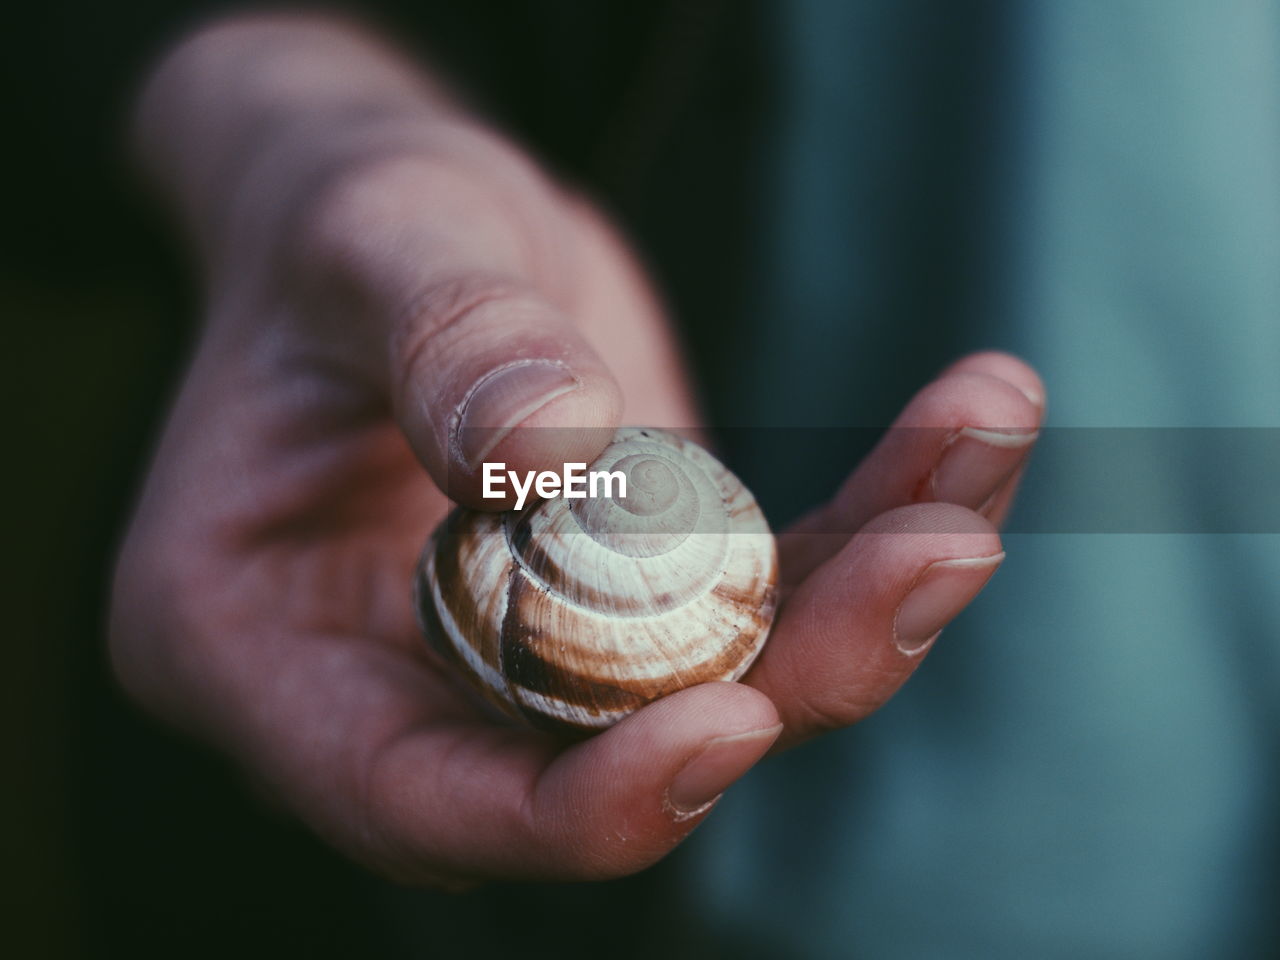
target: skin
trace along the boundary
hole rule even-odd
[[[1033,371],[1007,354],[965,357],[918,393],[897,424],[932,429],[892,431],[828,502],[780,538],[785,598],[767,650],[741,683],[705,684],[663,699],[595,738],[575,744],[493,722],[427,654],[412,617],[408,586],[419,549],[453,499],[489,510],[501,505],[479,499],[479,472],[460,459],[449,434],[459,405],[478,379],[515,359],[552,358],[573,372],[577,386],[524,419],[521,427],[608,428],[623,423],[686,427],[699,421],[664,314],[623,242],[588,204],[548,178],[515,147],[461,110],[426,73],[353,25],[317,18],[256,16],[212,24],[179,43],[153,74],[137,109],[136,142],[144,166],[183,224],[203,267],[207,307],[199,343],[171,412],[116,565],[110,626],[111,659],[122,686],[150,711],[228,753],[262,786],[341,851],[391,877],[455,890],[488,879],[602,879],[637,871],[664,856],[706,816],[709,802],[766,753],[860,721],[886,701],[917,667],[928,647],[903,653],[904,598],[946,559],[979,560],[930,611],[939,628],[979,591],[1002,549],[994,526],[1007,510],[1028,449],[973,444],[963,428],[1037,429],[1045,391]],[[603,443],[601,430],[519,431],[508,434],[488,456],[517,470],[558,469],[564,460],[590,461]],[[966,444],[970,453],[942,484],[943,460]]]

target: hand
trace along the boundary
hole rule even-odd
[[[408,583],[419,548],[452,499],[479,506],[478,461],[503,460],[519,471],[593,459],[600,432],[512,430],[515,426],[693,425],[696,416],[663,315],[621,242],[589,207],[551,183],[504,140],[458,113],[428,81],[359,31],[335,22],[280,17],[237,20],[207,28],[175,50],[152,78],[138,115],[142,157],[187,223],[206,274],[208,310],[197,349],[171,413],[116,567],[110,629],[113,664],[125,689],[156,713],[224,750],[324,837],[355,858],[394,877],[452,888],[488,878],[604,878],[635,871],[662,857],[698,823],[717,796],[771,748],[858,721],[884,702],[916,667],[936,632],[982,587],[1002,556],[992,523],[1006,509],[1040,417],[1043,391],[1031,370],[1003,354],[964,360],[914,399],[898,423],[936,429],[891,431],[832,501],[781,539],[786,592],[773,638],[743,684],[712,683],[665,698],[597,737],[575,745],[487,721],[425,652],[410,611]],[[1022,432],[982,434],[983,425]]]

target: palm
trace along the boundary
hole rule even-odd
[[[243,573],[225,581],[223,595],[208,594],[207,624],[222,640],[222,659],[238,668],[220,676],[233,684],[229,699],[241,705],[254,734],[236,745],[289,803],[303,810],[316,828],[353,854],[395,873],[397,857],[394,850],[380,851],[363,832],[353,835],[349,809],[373,802],[380,772],[392,769],[407,743],[419,748],[443,735],[476,739],[489,724],[452,682],[442,676],[418,636],[410,601],[411,573],[426,535],[443,516],[448,504],[422,471],[393,422],[382,416],[333,430],[310,415],[305,422],[276,421],[286,434],[316,436],[315,442],[283,452],[270,443],[248,456],[265,464],[258,477],[289,477],[287,498],[277,489],[243,491],[244,504],[275,504],[274,510],[252,509],[236,525],[248,532],[235,555],[219,558],[213,565]],[[494,729],[494,747],[510,737]],[[377,821],[371,811],[361,823]]]

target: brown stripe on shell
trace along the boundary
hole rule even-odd
[[[520,616],[527,602],[551,602],[551,598],[524,575],[523,571],[516,571],[509,580],[507,611],[501,630],[501,670],[510,684],[538,694],[555,698],[595,713],[605,710],[635,710],[647,701],[643,695],[607,682],[576,673],[559,664],[546,660],[534,648],[544,637],[531,618]],[[517,708],[531,720],[541,715],[518,704]]]
[[[425,569],[418,574],[416,603],[420,626],[433,651],[454,667],[472,672],[458,653],[439,615],[430,583],[427,579]]]
[[[509,525],[511,550],[535,576],[552,587],[556,587],[556,569],[544,549],[533,541],[529,515],[525,515]]]
[[[713,595],[729,605],[752,617],[759,629],[771,623],[776,606],[776,587],[775,578],[771,577],[764,589],[747,590],[722,581],[711,591]]]
[[[775,603],[776,591],[770,586],[759,609],[753,611],[755,629],[740,630],[720,644],[718,655],[691,668],[676,668],[661,677],[640,678],[630,681],[606,680],[585,674],[548,660],[538,653],[536,647],[546,645],[548,640],[531,622],[534,618],[520,615],[518,611],[527,610],[531,594],[541,594],[540,602],[550,602],[544,591],[519,573],[512,577],[502,636],[503,673],[513,686],[556,699],[595,715],[605,712],[632,711],[678,690],[700,683],[741,675],[749,666],[748,655],[763,642],[762,630]],[[517,704],[517,708],[532,723],[540,726],[545,714]],[[561,717],[555,719],[557,724],[586,730]]]
[[[427,569],[424,563],[416,578],[415,598],[420,626],[432,649],[436,653],[463,678],[471,681],[464,686],[466,690],[496,708],[503,714],[510,717],[518,716],[511,703],[492,689],[461,654],[454,639],[449,633],[441,618],[431,582],[427,578]],[[429,548],[433,553],[433,563],[438,567],[440,556],[439,540],[444,538],[434,537]]]
[[[442,527],[442,535],[438,537],[435,555],[436,577],[441,599],[465,643],[474,648],[482,660],[497,671],[499,660],[499,639],[496,629],[480,615],[478,600],[472,589],[472,579],[463,568],[465,558],[483,544],[476,542],[477,533],[475,528],[484,515],[473,515],[467,512],[446,531]]]
[[[744,662],[752,647],[760,642],[759,631],[738,631],[722,645],[718,657],[698,664],[696,670],[687,669],[674,671],[651,700],[693,685],[718,680],[741,674],[749,664]]]
[[[528,557],[527,551],[531,549],[539,549],[532,546],[532,536],[531,525],[532,511],[522,515],[513,523],[509,524],[511,548],[515,554]]]
[[[530,520],[527,514],[507,524],[509,546],[513,554],[519,559],[534,581],[565,601],[579,606],[588,611],[599,611],[608,615],[637,616],[670,610],[683,600],[671,591],[654,589],[628,596],[588,586],[584,578],[568,576],[545,549],[533,540]],[[644,565],[631,558],[620,556],[618,562],[635,565],[636,573],[643,577]],[[590,537],[585,531],[567,535]],[[567,534],[556,533],[546,535],[562,538]],[[594,549],[607,550],[605,546],[593,544]]]

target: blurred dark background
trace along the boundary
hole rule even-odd
[[[9,123],[0,300],[12,344],[3,354],[18,429],[6,465],[13,480],[5,579],[17,613],[0,685],[11,764],[4,796],[6,908],[0,951],[10,956],[313,956],[480,955],[554,944],[571,955],[607,943],[616,955],[734,953],[743,946],[705,944],[665,882],[681,856],[637,878],[593,887],[495,888],[461,899],[395,889],[346,864],[282,815],[264,806],[224,762],[148,720],[124,700],[109,676],[102,637],[111,556],[199,318],[200,295],[179,240],[129,170],[126,129],[130,102],[150,62],[185,30],[233,4],[138,2],[120,5],[52,1],[31,9],[4,46]],[[699,320],[682,326],[709,398],[715,398],[751,247],[745,192],[770,95],[756,4],[711,2],[610,4],[481,0],[466,4],[378,2],[356,10],[448,69],[476,102],[565,176],[583,184],[622,221],[657,274],[659,285],[680,316]],[[907,385],[938,365],[948,348],[941,340],[898,376]],[[472,929],[465,946],[434,935],[433,919],[447,916],[452,930]],[[943,82],[937,87],[963,96],[964,84]]]

